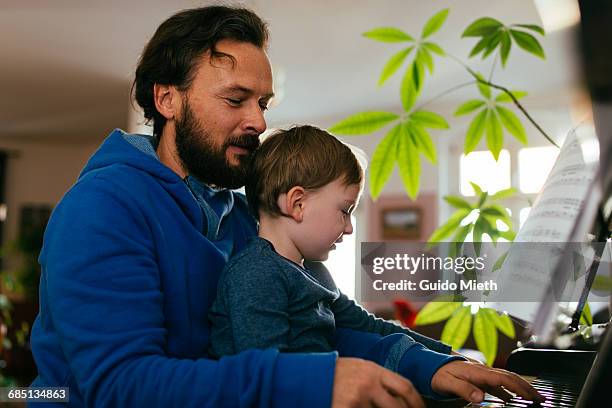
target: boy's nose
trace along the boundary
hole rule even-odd
[[[348,217],[347,221],[345,225],[344,234],[350,235],[353,231],[353,226],[352,224],[351,217]]]

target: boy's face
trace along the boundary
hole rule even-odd
[[[351,222],[351,215],[358,202],[361,188],[359,184],[345,185],[341,177],[336,180],[313,192],[308,192],[304,200],[303,221],[299,224],[296,242],[299,251],[306,260],[322,261],[327,259],[331,250],[335,249],[335,244],[341,242],[344,234],[350,234],[354,231]]]

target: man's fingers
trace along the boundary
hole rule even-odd
[[[412,406],[408,405],[404,399],[391,395],[386,389],[381,389],[380,391],[375,393],[372,397],[372,402],[376,408],[412,408]]]
[[[425,408],[423,400],[410,381],[392,372],[388,371],[383,374],[381,378],[381,384],[390,394],[399,398],[405,402],[406,406],[413,408]]]

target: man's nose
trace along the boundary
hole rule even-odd
[[[264,116],[264,112],[259,105],[260,104],[255,104],[255,106],[250,108],[244,123],[244,127],[246,131],[257,132],[255,133],[259,134],[263,133],[266,129],[267,125]]]

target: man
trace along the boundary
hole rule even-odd
[[[242,248],[257,231],[243,197],[229,190],[243,185],[249,158],[266,126],[263,114],[273,93],[270,64],[265,51],[267,31],[264,23],[249,10],[221,7],[208,7],[181,12],[162,23],[145,49],[138,66],[134,86],[136,100],[154,126],[154,139],[115,130],[90,160],[77,181],[56,208],[49,222],[41,255],[40,313],[32,329],[32,349],[40,373],[32,386],[69,387],[71,406],[185,407],[190,406],[343,406],[421,407],[422,400],[408,381],[374,364],[357,359],[337,358],[335,354],[283,354],[273,350],[251,350],[215,362],[206,356],[209,328],[206,317],[216,291],[218,276],[229,256]],[[481,386],[504,396],[502,385],[527,397],[534,394],[528,385],[507,373],[456,360],[438,369],[431,386],[438,393],[456,394],[475,401],[482,398]]]

